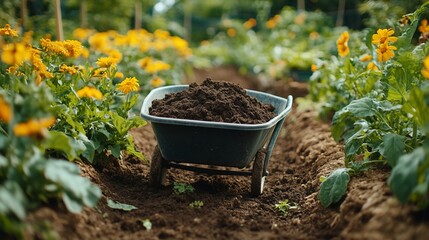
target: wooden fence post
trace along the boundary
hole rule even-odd
[[[62,21],[61,10],[61,5],[60,0],[54,0],[55,13],[56,23],[56,31],[57,37],[59,41],[63,41],[64,40],[63,29]]]

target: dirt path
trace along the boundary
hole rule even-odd
[[[124,159],[117,165],[113,164],[101,170],[80,163],[84,175],[90,178],[101,187],[104,195],[96,209],[88,209],[79,215],[67,213],[62,205],[52,205],[40,209],[29,216],[28,221],[33,223],[49,220],[62,239],[427,239],[429,235],[429,212],[414,212],[410,206],[403,207],[393,198],[385,182],[389,173],[385,170],[371,170],[361,175],[352,178],[347,197],[342,203],[327,209],[323,208],[317,201],[317,195],[320,177],[328,175],[331,171],[343,165],[343,147],[332,139],[328,124],[318,121],[316,112],[311,110],[300,112],[295,108],[287,117],[272,154],[269,165],[270,174],[267,178],[263,195],[257,198],[249,197],[250,177],[210,176],[178,170],[169,170],[167,177],[167,185],[158,190],[150,189],[148,182],[149,165],[131,158]],[[232,68],[224,68],[208,71],[197,71],[193,79],[203,80],[208,76],[215,80],[227,80],[236,82],[246,88],[257,89],[261,86],[250,77],[242,77]],[[132,131],[137,147],[150,160],[156,141],[149,125]],[[262,89],[284,96],[290,94],[301,97],[306,91],[302,86],[294,85],[281,88],[277,82],[274,87]],[[106,203],[107,198],[124,203],[134,205],[137,209],[127,212],[109,208]],[[196,189],[193,193],[182,195],[175,194],[173,190],[173,182],[180,182],[192,185]],[[289,210],[285,216],[275,208],[275,204],[287,199],[297,205],[297,209]],[[188,205],[195,201],[201,201],[205,204],[200,208],[193,208]],[[151,230],[147,230],[143,223],[148,218],[152,224]]]

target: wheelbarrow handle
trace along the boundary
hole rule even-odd
[[[286,115],[290,112],[292,107],[293,102],[293,98],[290,94],[287,99],[287,105],[285,109],[283,110],[281,114],[283,115],[281,120],[277,123],[272,134],[269,142],[267,148],[267,150],[264,162],[264,175],[267,175],[268,171],[267,173],[268,163],[270,158],[277,138],[280,131],[285,120]]]

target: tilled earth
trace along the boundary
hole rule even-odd
[[[386,183],[389,174],[388,169],[378,169],[370,170],[361,175],[352,177],[345,200],[329,208],[323,208],[317,200],[320,176],[326,176],[335,169],[343,166],[344,157],[343,146],[332,139],[329,124],[319,121],[314,110],[299,110],[295,107],[287,117],[272,154],[268,168],[270,174],[267,178],[263,194],[255,199],[250,196],[250,177],[230,176],[211,176],[174,169],[169,170],[167,176],[167,184],[157,191],[149,186],[149,162],[156,143],[150,124],[132,131],[138,149],[144,153],[148,162],[142,162],[133,158],[125,158],[117,164],[112,163],[101,169],[84,164],[79,164],[83,174],[100,186],[103,192],[103,196],[96,209],[86,209],[82,214],[76,215],[67,212],[62,204],[53,204],[40,208],[28,217],[27,222],[32,224],[45,222],[57,232],[60,239],[429,239],[429,211],[418,212],[411,206],[401,206],[393,197]],[[237,83],[246,88],[270,92],[284,97],[291,93],[295,98],[306,94],[305,85],[293,82],[286,84],[277,82],[270,85],[262,85],[250,77],[240,76],[234,68],[225,67],[216,69],[195,71],[195,76],[188,81],[209,77],[215,80],[223,80]],[[106,199],[133,205],[138,208],[131,211],[114,210],[107,206]],[[176,181],[194,186],[195,192],[181,195],[174,193],[173,185]],[[284,215],[274,205],[286,199],[298,208],[291,209]],[[189,203],[200,200],[205,204],[199,208],[190,207]],[[147,218],[152,224],[150,231],[143,224]],[[44,237],[28,231],[29,238]]]

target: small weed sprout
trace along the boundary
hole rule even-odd
[[[199,201],[197,200],[192,202],[188,205],[192,208],[202,208],[200,207],[204,206],[204,202],[203,201]]]
[[[150,220],[149,219],[145,219],[143,220],[139,220],[139,221],[147,231],[150,231],[152,228],[152,224]]]
[[[275,207],[278,211],[284,215],[286,215],[290,209],[296,209],[299,207],[295,204],[290,204],[288,199],[284,199],[286,200],[279,201],[276,205],[275,203]]]
[[[185,183],[181,183],[175,182],[173,188],[174,193],[180,195],[180,194],[193,193],[195,189],[194,188],[194,187],[190,185]]]

